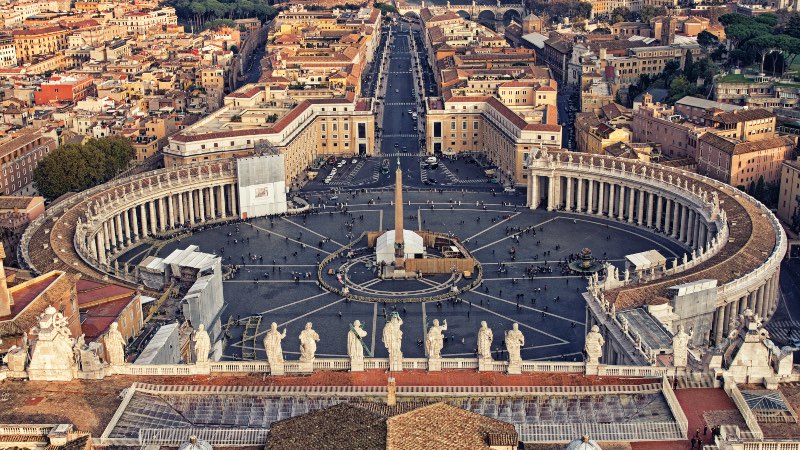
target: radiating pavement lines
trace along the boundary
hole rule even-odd
[[[509,235],[490,243],[476,249],[470,250],[471,253],[474,253],[478,251],[492,246],[496,244],[509,239],[513,239],[513,237],[518,233],[514,233]],[[539,227],[552,221],[557,219],[557,217],[538,223],[532,227]]]
[[[521,301],[519,304],[520,308],[531,310],[563,320],[572,323],[577,323],[577,321],[569,318],[536,308],[525,305]],[[470,291],[470,292],[486,297],[510,304],[516,306],[517,303],[491,295],[477,291],[477,290]],[[472,306],[475,306],[474,302]]]
[[[305,245],[308,248],[314,249],[315,247],[307,243],[295,240],[287,236],[283,235],[253,224],[252,227],[262,230],[266,232],[280,237],[292,242]],[[332,253],[321,249],[316,248],[316,250],[323,253],[330,255]]]
[[[482,306],[473,303],[472,306],[476,308],[480,309],[507,320],[513,323],[518,323],[520,327],[524,327],[552,338],[560,342],[565,343],[571,342],[564,339],[541,330],[527,324],[518,322],[514,319],[504,315]]]
[[[606,227],[615,229],[626,233],[635,235],[656,245],[660,247],[668,252],[677,258],[678,256],[675,252],[665,245],[640,233],[624,228],[612,225],[607,223],[574,217],[560,216],[553,219],[553,220],[560,219],[572,219],[578,221],[600,225],[606,225]]]
[[[547,348],[556,346],[567,345],[572,342],[560,342],[558,343],[544,344],[540,345],[528,346],[522,347],[521,350],[530,350],[534,349]],[[465,356],[469,357],[470,356],[475,356],[475,352],[465,352],[463,353],[442,353],[442,356],[454,357]]]
[[[521,214],[522,213],[518,212],[507,218],[494,224],[494,225],[490,226],[475,234],[463,240],[466,241],[464,242],[469,241],[478,236],[489,231],[498,226],[511,220],[515,218]]]
[[[344,246],[344,244],[342,244],[332,239],[331,237],[322,235],[315,231],[297,223],[285,217],[281,217],[281,219],[307,231],[311,233],[324,239],[328,239],[333,243],[339,246]]]

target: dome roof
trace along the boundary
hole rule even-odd
[[[600,446],[594,441],[589,439],[589,435],[584,435],[584,436],[569,443],[566,449],[569,450],[602,450]]]
[[[190,436],[189,441],[185,442],[180,445],[179,450],[213,450],[213,448],[208,442],[204,440],[199,440],[196,436],[192,435],[194,436]]]

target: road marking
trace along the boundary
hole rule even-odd
[[[521,214],[520,212],[514,214],[508,218],[498,222],[495,224],[465,239],[464,241],[469,241],[478,236],[514,218]]]
[[[495,241],[473,250],[471,250],[472,254],[478,251],[492,246],[496,244],[509,239],[513,239],[518,233],[514,233]],[[539,227],[552,221],[557,219],[557,217],[540,223],[533,226],[534,228]],[[519,214],[521,213],[517,213],[517,215]]]
[[[281,327],[285,327],[284,326],[303,318],[342,302],[346,299],[342,298],[338,300],[315,309],[282,323],[277,326]],[[258,334],[254,337],[257,337],[261,334]]]
[[[492,278],[483,278],[483,281],[505,281],[513,279],[520,281],[532,281],[538,279],[554,279],[577,278],[585,278],[582,276],[575,275],[555,276],[543,277],[535,276],[532,280],[526,276],[522,275],[515,277],[508,277],[502,278],[504,277]]]
[[[473,303],[473,307],[483,310],[497,316],[505,319],[513,323],[518,323],[520,327],[524,327],[536,332],[543,334],[556,340],[562,343],[569,343],[570,341],[565,340],[559,337],[543,331],[531,326],[524,323],[520,323],[513,319],[509,317]]]
[[[257,315],[265,315],[281,309],[301,303],[310,300],[326,295],[331,293],[326,291],[322,293],[318,294],[281,306],[275,307],[275,308],[263,311]]]
[[[520,302],[519,306],[521,308],[530,310],[557,318],[572,323],[577,323],[576,320],[571,319],[542,310],[525,305]],[[470,292],[487,297],[510,304],[516,305],[516,302],[509,301],[498,297],[476,291],[470,291]],[[474,302],[472,306],[476,306]]]
[[[298,281],[292,280],[224,280],[223,283],[251,283],[255,284],[266,283],[316,283],[316,280],[296,280]]]
[[[648,237],[642,234],[620,227],[610,224],[602,222],[584,219],[573,217],[560,216],[553,219],[553,220],[560,219],[570,219],[583,222],[590,223],[598,225],[605,225],[609,228],[611,228],[630,234],[632,234],[650,242],[660,247],[671,254],[677,259],[678,255],[668,247],[655,240]]]
[[[287,240],[295,243],[304,245],[309,248],[313,249],[314,247],[306,243],[292,239],[287,236],[277,233],[256,225],[251,224],[252,227],[262,230],[270,234],[278,236]],[[323,253],[330,255],[332,253],[318,248],[316,250]]]

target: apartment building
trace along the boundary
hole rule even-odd
[[[781,175],[777,215],[780,220],[787,224],[793,225],[796,217],[800,222],[800,215],[798,215],[800,204],[800,161],[791,158],[790,160],[784,161],[781,167]]]
[[[147,11],[134,11],[125,13],[120,17],[111,18],[108,22],[110,26],[118,26],[123,30],[129,34],[141,34],[155,27],[159,27],[173,25],[177,25],[177,18],[174,7],[165,7],[157,10]]]
[[[32,174],[39,161],[57,146],[56,141],[41,129],[34,129],[29,127],[15,134],[7,136],[0,141],[0,168],[2,168],[2,177],[0,177],[0,192],[6,195],[31,195],[35,193],[32,184]]]
[[[40,90],[34,92],[34,103],[37,105],[45,105],[53,103],[68,102],[74,103],[83,100],[95,92],[93,79],[89,77],[65,76],[52,76],[48,81],[41,83]]]
[[[31,62],[36,56],[50,55],[55,54],[67,48],[68,48],[68,37],[70,31],[59,26],[49,26],[40,28],[12,30],[12,35],[16,52],[16,57],[19,62],[24,63]]]

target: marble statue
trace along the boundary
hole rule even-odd
[[[364,371],[364,349],[363,338],[367,336],[367,332],[363,330],[360,320],[355,320],[350,327],[347,338],[347,349],[351,362],[351,371]]]
[[[485,321],[481,321],[481,327],[478,334],[477,347],[478,351],[477,351],[479,359],[492,359],[491,350],[491,346],[493,339],[493,333]]]
[[[401,329],[403,322],[399,315],[395,312],[391,316],[390,320],[386,324],[383,329],[382,340],[389,354],[390,371],[401,371],[403,357],[401,347],[403,333]]]
[[[612,318],[616,318],[616,308],[615,303],[611,303],[610,310],[610,314]]]
[[[277,323],[273,322],[264,339],[264,345],[271,371],[274,373],[273,369],[277,368],[281,373],[282,371],[284,362],[281,342],[286,336],[287,332],[285,327],[282,333],[278,331]]]
[[[305,326],[305,329],[301,332],[299,337],[300,341],[300,362],[313,362],[315,358],[315,354],[317,347],[317,343],[320,339],[319,335],[316,331],[312,329],[312,323],[308,322]]]
[[[627,334],[629,330],[629,323],[626,317],[622,316],[620,321],[622,328],[623,333]]]
[[[25,348],[13,345],[3,357],[2,360],[8,367],[9,371],[21,373],[26,370],[28,359],[28,354]]]
[[[73,355],[77,366],[80,367],[81,361],[82,356],[81,351],[85,346],[85,334],[81,334],[75,341],[73,348]]]
[[[606,342],[600,332],[598,325],[593,325],[585,340],[585,350],[587,357],[587,364],[598,364],[603,352],[603,346]]]
[[[198,364],[202,364],[207,363],[211,345],[209,335],[205,328],[204,324],[199,324],[194,337],[194,346],[196,358],[195,362]]]
[[[447,323],[446,319],[441,326],[438,319],[434,319],[432,325],[428,330],[425,343],[427,355],[429,359],[441,358],[441,351],[443,347],[444,338],[443,331],[447,331]]]
[[[104,343],[108,359],[108,363],[113,366],[125,365],[125,340],[119,331],[117,322],[113,322],[110,326],[109,330],[104,338]]]
[[[73,370],[75,366],[75,360],[73,352],[74,340],[71,335],[67,319],[51,305],[47,307],[43,313],[38,316],[36,324],[30,331],[30,335],[35,337],[32,346],[30,361],[28,368],[28,378],[33,381],[70,381],[73,377]],[[23,354],[20,350],[18,358],[22,359]]]
[[[518,367],[521,363],[521,349],[525,342],[523,333],[519,329],[519,323],[514,323],[511,330],[506,331],[505,336],[505,344],[509,357],[509,371],[511,374],[511,366],[516,364]]]
[[[682,325],[677,325],[677,333],[672,337],[673,359],[673,365],[676,367],[686,367],[688,364],[688,344],[691,338],[691,335],[685,332]]]

